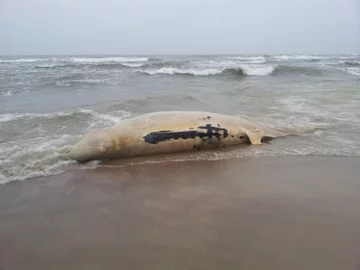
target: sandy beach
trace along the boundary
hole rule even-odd
[[[360,158],[332,157],[266,157],[211,161],[174,162],[85,170],[73,170],[60,175],[10,183],[0,187],[0,270],[33,269],[192,269],[327,269],[360,269]]]

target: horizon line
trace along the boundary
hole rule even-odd
[[[72,53],[74,54],[69,53],[39,54],[0,54],[0,57],[24,56],[91,56],[89,55],[96,56],[220,56],[225,55],[223,56],[234,55],[260,55],[264,56],[283,55],[359,55],[360,52],[352,52],[344,53],[346,52],[338,53],[304,53],[298,52],[300,53],[207,53],[203,54],[199,53],[169,53],[157,54],[153,53],[147,54],[143,53],[137,54],[130,54],[108,53],[90,53],[86,54]]]

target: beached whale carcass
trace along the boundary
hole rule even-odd
[[[127,119],[112,127],[102,129],[93,131],[80,140],[68,153],[69,158],[78,161],[85,161],[122,158],[136,156],[143,156],[155,154],[217,148],[247,143],[256,144],[261,144],[262,141],[288,135],[289,133],[258,125],[236,116],[208,112],[190,111],[166,111],[146,114]]]

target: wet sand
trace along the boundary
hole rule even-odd
[[[0,188],[0,270],[83,269],[230,269],[306,269],[327,270],[360,269],[360,158],[332,157],[272,157],[268,158],[250,158],[216,161],[199,161],[138,165],[116,168],[100,168],[93,170],[76,170],[59,175],[6,184]]]

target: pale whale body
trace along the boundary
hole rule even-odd
[[[289,133],[258,125],[236,116],[227,115],[215,113],[194,111],[173,111],[169,112],[156,112],[138,116],[123,121],[115,126],[91,132],[82,139],[68,152],[68,156],[72,159],[80,162],[93,160],[114,159],[136,156],[143,156],[157,154],[206,149],[217,148],[247,143],[258,144],[271,139],[288,135]]]

